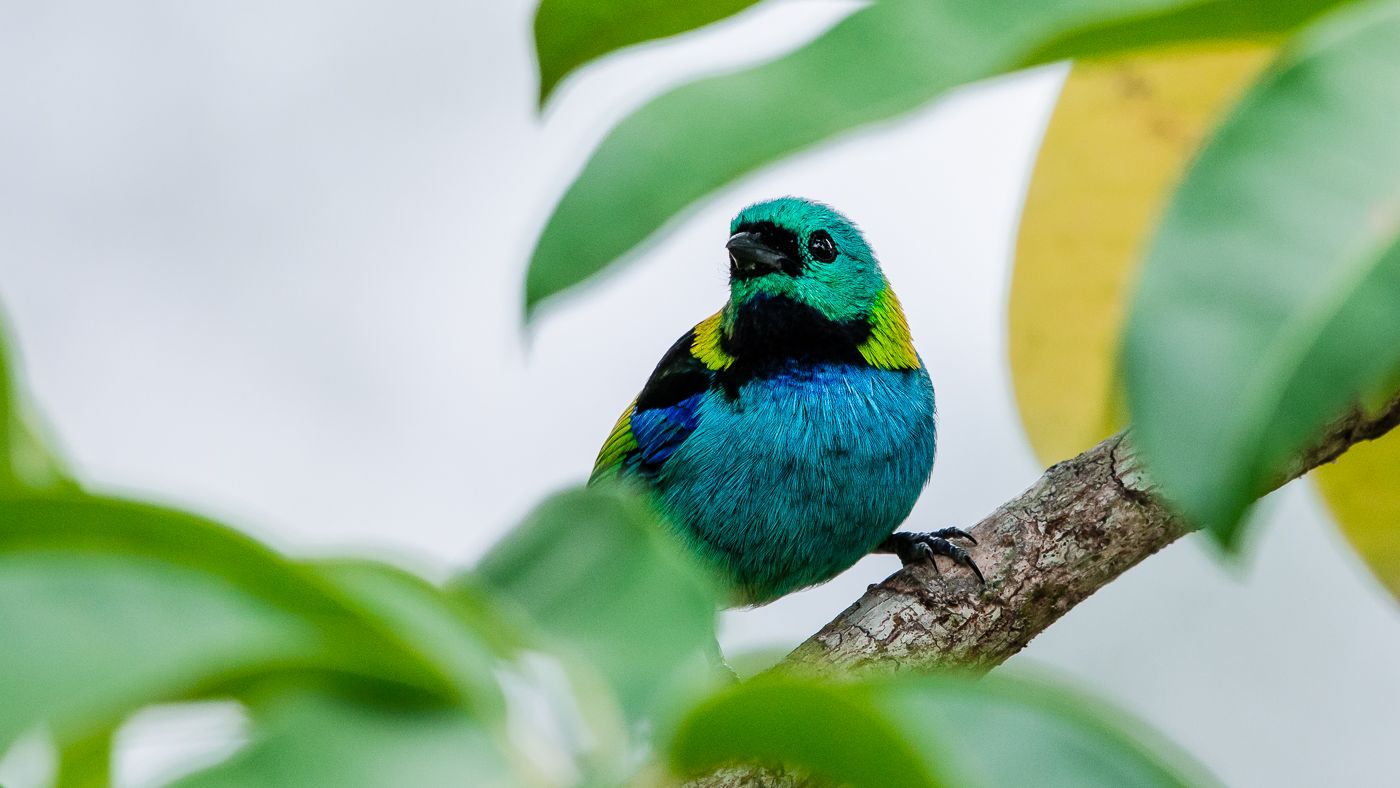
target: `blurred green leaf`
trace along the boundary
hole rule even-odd
[[[113,728],[101,727],[92,733],[65,743],[58,753],[58,769],[54,788],[107,788],[111,785]]]
[[[13,485],[14,472],[8,449],[16,440],[14,433],[16,428],[15,415],[15,373],[12,348],[7,327],[0,323],[0,446],[6,450],[0,453],[0,484]]]
[[[779,763],[854,788],[1035,785],[1054,786],[1199,786],[1212,781],[1180,753],[1127,718],[1080,695],[1033,682],[995,677],[977,680],[952,676],[910,676],[839,685],[793,678],[756,680],[733,688],[700,705],[681,724],[671,746],[672,765],[682,774],[698,774],[725,764],[745,762]]]
[[[1085,694],[1042,681],[998,676],[968,681],[944,676],[931,681],[920,677],[873,684],[871,699],[895,719],[904,731],[928,731],[928,737],[913,737],[919,744],[935,737],[961,776],[956,785],[999,786],[1025,784],[1072,786],[1212,786],[1218,782],[1183,751],[1126,714]],[[923,750],[926,758],[936,757],[927,749]]]
[[[455,689],[457,702],[483,719],[504,719],[504,702],[495,673],[498,659],[506,657],[511,649],[497,635],[498,622],[486,620],[460,599],[468,593],[459,589],[451,595],[411,573],[383,564],[355,559],[317,562],[310,567],[343,593],[342,599],[365,620],[377,626],[387,640],[396,641],[407,652],[415,655],[422,664],[434,667],[446,685]]]
[[[35,493],[80,493],[80,486],[59,454],[45,424],[34,408],[26,403],[19,403],[21,407],[16,411],[12,420],[8,450],[10,476],[7,481],[10,492]]]
[[[1363,411],[1369,415],[1380,415],[1400,394],[1400,365],[1397,365],[1389,374],[1384,376],[1377,382],[1361,393],[1361,404]]]
[[[1251,501],[1268,488],[1287,461],[1329,421],[1382,381],[1400,364],[1400,240],[1400,90],[1400,2],[1361,5],[1324,19],[1297,41],[1214,134],[1173,199],[1143,272],[1126,332],[1124,370],[1137,442],[1164,490],[1195,523],[1207,527],[1227,546],[1237,545],[1241,518]]]
[[[391,707],[325,694],[289,693],[276,696],[254,713],[258,733],[247,747],[222,763],[174,782],[178,788],[217,788],[334,786],[338,788],[384,788],[388,786],[518,786],[531,784],[514,772],[502,746],[485,727],[459,710],[437,708]]]
[[[955,86],[1061,57],[1106,53],[1142,45],[1187,40],[1268,35],[1283,31],[1337,4],[1340,0],[1046,0],[1016,4],[958,0],[886,0],[864,7],[800,50],[756,68],[690,83],[661,95],[622,120],[601,143],[552,213],[533,252],[526,283],[526,309],[533,309],[541,300],[588,279],[636,247],[702,197],[758,167],[845,132],[910,111]]]
[[[330,671],[440,690],[440,681],[369,627],[309,573],[242,535],[191,515],[147,505],[95,498],[0,500],[0,629],[6,641],[0,658],[0,750],[32,726],[46,721],[62,745],[118,723],[128,712],[152,702],[178,699],[268,671]]]
[[[27,401],[22,382],[22,376],[4,321],[0,318],[0,497],[47,491],[51,492],[74,491],[78,486],[52,447],[52,441],[46,438],[42,420]]]
[[[1319,15],[1354,0],[1199,0],[1195,2],[1170,3],[1130,20],[1111,17],[1058,35],[1045,43],[1026,59],[1033,64],[1157,47],[1183,42],[1221,40],[1237,45],[1244,40],[1268,40],[1297,29]]]
[[[573,490],[549,498],[487,555],[476,568],[475,578],[490,591],[518,606],[526,619],[599,670],[616,691],[624,710],[634,719],[653,709],[677,686],[693,687],[692,676],[705,675],[703,653],[713,642],[718,593],[712,580],[671,536],[642,499],[619,488]]]
[[[856,686],[786,680],[756,679],[734,687],[700,704],[680,724],[669,751],[673,766],[681,775],[697,775],[731,763],[783,764],[852,788],[915,788],[953,784],[947,768],[927,762],[912,740],[922,740],[929,731],[903,731]]]
[[[607,2],[592,0],[542,0],[535,16],[534,29],[537,58],[540,71],[539,104],[543,106],[559,82],[572,71],[590,61],[626,46],[683,33],[730,16],[754,4],[758,0],[717,0],[701,3],[677,2],[673,0],[611,0]]]

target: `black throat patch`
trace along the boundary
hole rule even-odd
[[[718,373],[718,380],[729,395],[735,396],[740,386],[752,379],[771,376],[804,365],[841,364],[868,366],[858,347],[870,337],[871,329],[868,320],[832,321],[814,308],[784,296],[758,295],[746,302],[737,312],[731,332],[721,339],[721,348],[736,360],[730,366]]]

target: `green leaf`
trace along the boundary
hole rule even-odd
[[[80,738],[65,743],[58,754],[58,770],[55,788],[104,788],[111,785],[113,728],[104,727]]]
[[[1089,696],[1040,681],[996,676],[977,680],[951,678],[898,680],[872,686],[872,700],[907,731],[927,731],[927,735],[911,737],[917,744],[937,739],[941,753],[921,748],[925,758],[943,757],[963,775],[955,784],[993,786],[1035,784],[1075,786],[1208,786],[1218,784],[1203,767],[1174,745],[1124,713]]]
[[[21,407],[15,413],[11,425],[8,456],[10,477],[8,478],[9,492],[15,494],[52,493],[56,494],[81,492],[81,488],[66,463],[60,456],[54,440],[49,436],[47,426],[34,408],[26,403],[20,403]]]
[[[569,491],[548,499],[479,563],[474,580],[519,608],[523,616],[563,648],[583,658],[609,681],[628,715],[636,718],[657,707],[677,686],[690,687],[707,674],[701,654],[713,643],[718,594],[713,581],[670,535],[643,499],[617,488],[592,488]]]
[[[0,452],[0,485],[13,485],[14,473],[10,456],[9,447],[15,443],[16,414],[16,374],[8,328],[0,322],[0,447],[5,450]]]
[[[514,772],[502,745],[490,734],[489,729],[459,710],[439,708],[387,707],[362,699],[300,693],[277,696],[257,711],[258,732],[250,745],[223,763],[174,782],[177,788],[215,788],[333,786],[340,788],[381,788],[385,786],[517,786],[530,784]]]
[[[42,492],[61,492],[76,491],[78,486],[48,439],[41,419],[25,395],[20,369],[8,337],[9,331],[0,318],[0,497]]]
[[[1041,684],[998,677],[979,680],[950,676],[911,676],[839,685],[793,678],[756,680],[733,688],[697,707],[680,725],[669,749],[673,767],[684,776],[702,773],[726,764],[759,762],[786,766],[853,788],[951,786],[1057,785],[1076,786],[1198,786],[1212,782],[1187,758],[1125,717],[1084,697]]]
[[[537,57],[540,71],[539,104],[543,106],[560,81],[571,72],[588,62],[614,51],[634,44],[675,35],[709,24],[732,15],[754,4],[758,0],[717,0],[701,3],[677,2],[670,0],[613,0],[606,2],[591,0],[542,0],[535,16],[534,31]]]
[[[914,788],[952,784],[946,768],[925,761],[910,739],[926,732],[900,731],[896,722],[874,705],[866,693],[853,686],[789,680],[753,679],[700,704],[680,724],[670,748],[672,767],[685,776],[697,775],[731,763],[765,763],[797,768],[840,785],[892,788]]]
[[[1361,395],[1361,405],[1364,413],[1373,416],[1379,416],[1400,394],[1400,363],[1395,368],[1367,390],[1363,391]]]
[[[344,594],[342,598],[364,619],[376,625],[387,640],[394,641],[425,665],[432,666],[445,684],[455,690],[457,702],[483,719],[503,720],[504,702],[496,676],[497,662],[511,652],[509,641],[504,641],[499,634],[500,623],[481,616],[484,600],[465,601],[468,592],[459,589],[451,595],[413,574],[382,564],[354,559],[312,563],[311,568]]]
[[[239,534],[194,516],[152,506],[112,500],[76,497],[63,499],[15,499],[0,501],[0,628],[6,643],[0,655],[0,750],[32,726],[45,721],[62,745],[115,725],[133,710],[150,703],[221,691],[228,684],[271,672],[327,671],[442,692],[441,683],[423,666],[388,643],[311,574]]]
[[[1327,18],[1301,36],[1218,129],[1174,197],[1143,272],[1126,332],[1124,370],[1137,442],[1162,488],[1191,520],[1210,529],[1226,546],[1237,546],[1242,514],[1277,478],[1287,461],[1365,392],[1381,384],[1400,362],[1400,237],[1400,90],[1400,2],[1358,6]]]
[[[541,300],[588,279],[633,250],[701,198],[758,167],[851,130],[909,112],[955,86],[1057,58],[1110,52],[1150,43],[1274,34],[1337,4],[1339,0],[1242,0],[1207,2],[1176,0],[1047,0],[1017,4],[946,0],[885,0],[860,9],[800,50],[752,69],[693,82],[661,95],[622,120],[600,144],[552,213],[533,252],[526,284],[526,307],[532,310]]]
[[[1256,39],[1268,40],[1292,31],[1332,8],[1349,3],[1353,0],[1206,0],[1169,4],[1131,20],[1110,18],[1064,33],[1042,45],[1028,60],[1037,63],[1151,48],[1183,42],[1216,40],[1238,45],[1241,40]]]

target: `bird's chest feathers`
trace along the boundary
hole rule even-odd
[[[747,382],[733,398],[717,388],[708,391],[700,404],[697,428],[666,463],[656,481],[663,505],[696,547],[731,572],[736,582],[758,600],[830,578],[866,553],[908,515],[929,475],[935,454],[934,394],[925,370],[888,370],[852,365],[800,367]]]
[[[728,473],[759,474],[774,480],[807,481],[815,484],[848,483],[860,474],[880,472],[876,466],[900,459],[900,454],[916,448],[908,443],[913,436],[932,432],[934,415],[931,387],[923,370],[884,370],[845,364],[806,366],[791,364],[788,369],[748,380],[734,393],[713,391],[702,406],[701,427],[692,438],[699,459]]]

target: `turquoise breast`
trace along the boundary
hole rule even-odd
[[[758,604],[830,578],[852,565],[904,522],[930,475],[936,450],[934,391],[926,370],[886,370],[860,365],[835,364],[789,368],[744,383],[734,395],[717,388],[706,392],[699,404],[696,430],[671,455],[653,482],[664,511],[694,548],[730,574],[745,603]]]

